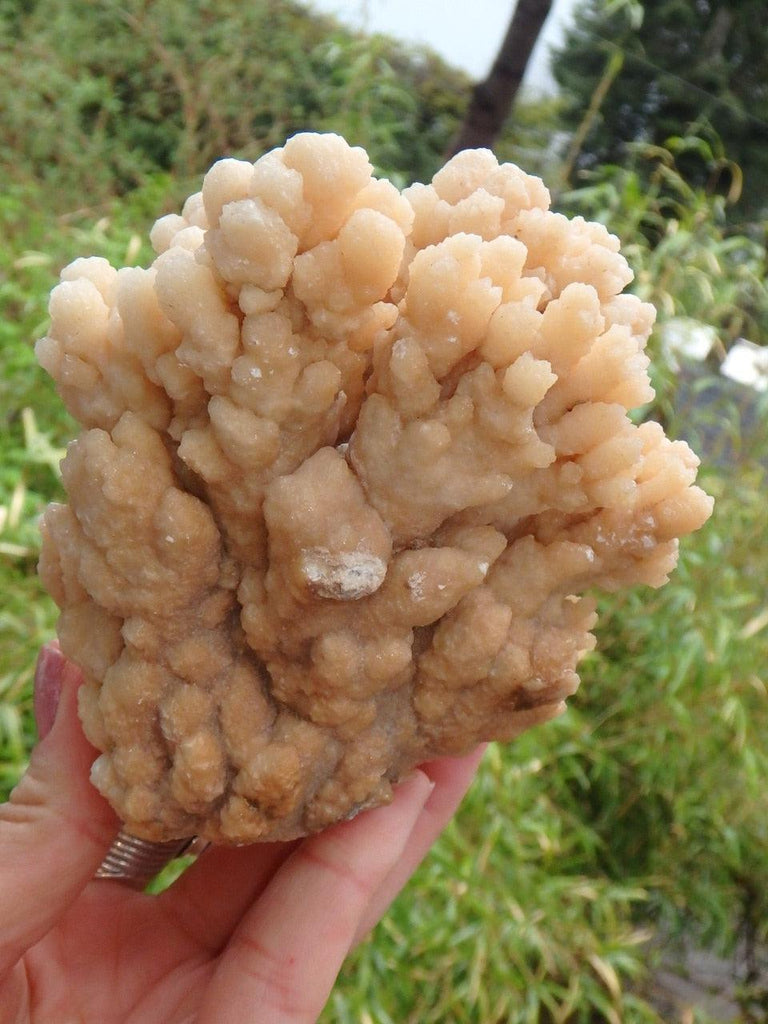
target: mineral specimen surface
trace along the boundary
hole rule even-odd
[[[578,684],[577,663],[593,645],[594,601],[584,591],[663,583],[676,563],[678,537],[697,529],[710,514],[711,500],[693,484],[698,461],[684,443],[669,441],[656,423],[633,424],[627,412],[651,398],[645,349],[655,310],[624,290],[632,276],[616,239],[600,225],[552,213],[544,184],[483,150],[461,153],[426,184],[403,190],[375,177],[365,153],[336,136],[303,134],[253,163],[227,159],[215,164],[179,216],[161,217],[150,236],[158,257],[148,269],[115,269],[99,258],[79,259],[65,269],[51,299],[51,327],[37,354],[83,429],[62,463],[69,504],[49,507],[43,523],[42,577],[60,607],[61,648],[85,670],[80,710],[87,736],[101,750],[92,779],[135,834],[157,841],[196,833],[223,844],[290,838],[317,830],[390,797],[393,784],[414,765],[437,754],[464,752],[483,739],[506,739],[559,713]]]

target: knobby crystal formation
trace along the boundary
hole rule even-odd
[[[506,739],[557,714],[578,685],[577,662],[593,645],[594,603],[583,591],[663,583],[676,562],[678,537],[698,528],[710,514],[711,500],[693,484],[697,460],[685,443],[669,441],[656,423],[633,424],[626,413],[651,397],[644,349],[655,311],[623,290],[632,277],[615,239],[602,226],[552,213],[544,184],[483,150],[458,154],[427,184],[404,189],[374,178],[366,154],[333,135],[302,134],[253,164],[229,159],[215,164],[179,216],[161,217],[150,234],[157,256],[151,267],[114,270],[104,259],[79,259],[65,269],[51,299],[51,328],[37,352],[83,430],[62,463],[69,503],[48,508],[40,573],[61,609],[59,631],[62,650],[84,668],[81,713],[88,738],[102,751],[92,779],[135,834],[157,840],[197,833],[224,844],[297,837],[388,799],[398,778],[425,758],[466,751],[485,738]]]

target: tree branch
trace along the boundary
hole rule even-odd
[[[464,149],[492,146],[508,116],[519,89],[532,52],[554,0],[518,0],[500,49],[486,79],[475,86],[464,121],[447,154],[451,156]]]

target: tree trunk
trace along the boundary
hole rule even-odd
[[[553,0],[518,0],[504,39],[487,78],[475,86],[464,121],[447,154],[451,156],[466,148],[491,147],[500,132],[513,104],[533,49],[552,6]]]

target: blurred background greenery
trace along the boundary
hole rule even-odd
[[[764,473],[768,455],[765,390],[723,378],[722,363],[747,338],[759,350],[768,340],[766,237],[768,209],[768,32],[761,0],[584,0],[551,66],[560,90],[543,98],[520,91],[493,141],[496,153],[546,177],[559,210],[601,220],[619,235],[636,276],[633,288],[660,310],[650,347],[657,398],[637,415],[654,417],[698,447],[704,458],[701,482],[718,499],[712,522],[683,547],[679,571],[663,591],[641,590],[604,602],[597,652],[583,664],[583,686],[564,718],[489,754],[461,813],[371,940],[350,959],[323,1020],[367,1024],[446,1022],[759,1022],[768,1020],[766,941],[768,937],[767,790],[768,517]],[[272,0],[0,0],[0,651],[0,796],[5,796],[24,769],[34,737],[30,686],[36,651],[54,632],[55,610],[36,579],[37,518],[46,503],[61,496],[57,461],[74,429],[31,349],[45,329],[47,296],[63,265],[81,254],[102,254],[119,265],[148,261],[147,231],[156,216],[175,209],[213,159],[225,154],[254,158],[299,129],[336,130],[367,149],[377,169],[399,183],[429,179],[449,151],[471,99],[473,82],[432,53],[382,36],[367,36],[295,3]],[[705,340],[705,358],[695,361],[680,350],[680,339]]]

